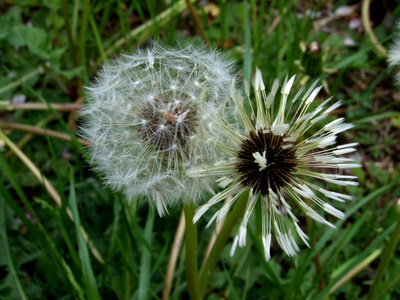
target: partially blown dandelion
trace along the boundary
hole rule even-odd
[[[214,129],[214,121],[229,100],[229,83],[231,79],[231,62],[222,60],[218,52],[211,52],[202,47],[188,46],[168,49],[154,42],[151,47],[145,50],[138,50],[134,55],[123,55],[112,64],[104,66],[98,77],[97,82],[88,87],[88,105],[79,113],[83,118],[82,134],[90,143],[90,161],[104,177],[106,183],[115,189],[121,191],[130,199],[137,197],[145,197],[156,206],[161,216],[170,204],[175,204],[182,200],[196,200],[207,190],[211,190],[210,179],[199,180],[183,176],[185,169],[197,164],[204,165],[220,156],[213,146],[219,136],[211,133]]]
[[[278,109],[275,115],[274,102],[280,83],[276,80],[269,95],[266,94],[261,72],[257,70],[253,81],[255,98],[255,108],[250,103],[251,111],[250,117],[245,111],[244,102],[245,98],[234,90],[231,95],[234,102],[234,109],[239,112],[237,126],[226,124],[219,134],[225,133],[226,138],[222,140],[221,150],[226,153],[227,159],[208,167],[196,167],[188,171],[188,176],[201,177],[218,176],[217,183],[224,190],[214,196],[196,211],[194,223],[211,207],[225,198],[231,199],[217,211],[208,224],[223,219],[231,206],[244,192],[249,191],[247,205],[231,249],[232,256],[238,244],[242,248],[246,243],[247,224],[257,201],[261,201],[262,225],[262,239],[266,261],[270,259],[270,249],[272,233],[281,247],[289,256],[294,256],[299,249],[292,232],[294,229],[308,247],[308,238],[298,224],[298,219],[291,210],[294,203],[307,215],[321,223],[335,227],[305,202],[310,201],[335,217],[344,218],[343,213],[321,199],[321,195],[340,202],[351,200],[351,196],[327,190],[305,179],[309,177],[340,185],[357,185],[356,176],[342,175],[335,172],[323,173],[319,169],[329,169],[333,170],[360,167],[351,160],[340,156],[355,151],[356,143],[335,146],[337,134],[352,128],[353,124],[346,124],[342,117],[327,124],[308,138],[303,138],[314,125],[327,117],[329,113],[340,106],[341,102],[336,102],[327,107],[332,98],[325,100],[315,110],[308,112],[310,106],[321,89],[315,82],[306,92],[302,89],[289,101],[289,93],[295,78],[293,77],[283,85]],[[249,90],[247,86],[246,94],[249,99]],[[293,109],[299,101],[298,109]]]
[[[397,69],[397,71],[395,75],[395,82],[398,88],[399,86],[400,88],[400,73],[398,70],[400,66],[400,33],[399,35],[400,27],[400,21],[396,26],[397,32],[395,36],[394,40],[390,48],[388,55],[388,61],[390,66],[398,68]]]

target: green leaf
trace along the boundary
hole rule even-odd
[[[8,36],[11,30],[13,23],[12,17],[11,16],[7,14],[7,15],[0,16],[0,39],[2,39]]]
[[[9,43],[14,46],[27,46],[31,52],[44,59],[49,59],[50,55],[47,52],[47,33],[43,30],[39,28],[34,27],[30,27],[23,25],[17,25],[12,28],[10,33],[7,38]]]
[[[13,277],[15,281],[15,283],[19,292],[20,299],[24,299],[22,300],[28,299],[26,296],[18,277],[11,254],[10,248],[7,235],[6,226],[6,206],[4,200],[0,201],[0,235],[3,241],[3,246],[5,249],[5,253],[7,258],[9,270]]]

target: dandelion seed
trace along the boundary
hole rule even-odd
[[[251,113],[246,113],[244,102],[246,98],[235,92],[231,92],[235,110],[239,112],[238,124],[226,124],[217,131],[220,136],[226,136],[219,140],[221,150],[227,155],[227,159],[219,161],[208,167],[193,168],[187,172],[188,176],[197,177],[216,177],[218,185],[223,189],[197,210],[194,218],[196,222],[212,206],[228,197],[236,199],[246,191],[250,191],[245,210],[231,250],[232,256],[237,246],[243,247],[246,242],[246,230],[250,215],[257,201],[261,201],[262,221],[262,241],[265,259],[269,260],[271,256],[271,237],[274,236],[276,241],[287,255],[293,256],[300,250],[292,233],[295,232],[308,247],[308,237],[302,230],[295,215],[290,210],[294,204],[316,221],[334,227],[326,219],[307,204],[304,199],[315,204],[319,212],[324,211],[338,218],[344,218],[344,214],[323,200],[321,196],[337,201],[352,200],[349,196],[323,189],[307,178],[312,178],[341,185],[356,185],[355,176],[337,174],[333,171],[328,173],[321,173],[320,169],[333,170],[361,167],[349,158],[343,158],[342,155],[354,152],[357,142],[336,146],[336,134],[352,127],[352,124],[345,124],[342,118],[332,121],[306,138],[308,132],[325,118],[332,108],[340,106],[340,101],[329,107],[325,107],[331,99],[326,100],[313,111],[309,112],[310,105],[315,99],[321,87],[313,85],[305,92],[302,90],[293,97],[289,97],[294,81],[294,76],[281,86],[280,100],[278,110],[274,110],[274,99],[278,97],[279,83],[275,82],[269,95],[265,91],[265,86],[262,80],[261,72],[257,70],[253,82],[255,98],[254,105],[250,105]],[[292,102],[300,101],[296,109]],[[216,214],[222,210],[227,214],[223,206]]]
[[[154,42],[148,50],[138,50],[135,54],[121,56],[110,65],[105,65],[99,74],[96,82],[87,88],[87,106],[79,113],[83,120],[82,136],[90,142],[90,161],[104,178],[105,182],[116,190],[122,191],[128,199],[144,197],[157,207],[159,214],[163,215],[169,206],[188,199],[199,200],[206,191],[211,191],[212,182],[210,178],[195,179],[185,175],[185,170],[196,165],[205,165],[221,155],[212,145],[216,144],[219,137],[211,133],[212,124],[221,114],[229,98],[229,83],[232,79],[230,61],[222,60],[218,52],[190,45],[171,48],[167,48]]]

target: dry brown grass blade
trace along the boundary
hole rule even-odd
[[[173,277],[176,266],[178,256],[180,251],[183,238],[185,231],[185,221],[184,212],[182,211],[174,239],[172,248],[167,268],[166,272],[165,281],[165,285],[162,294],[162,300],[168,300],[170,292],[172,287]]]

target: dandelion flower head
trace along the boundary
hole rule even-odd
[[[394,40],[389,50],[388,55],[388,61],[389,65],[393,67],[397,67],[397,71],[395,75],[395,82],[398,88],[399,86],[400,88],[400,73],[398,70],[400,66],[400,36],[399,31],[395,35],[395,36]],[[400,21],[396,26],[397,32],[400,28]]]
[[[214,177],[222,190],[195,212],[194,223],[212,206],[223,200],[228,199],[209,221],[208,226],[215,220],[219,221],[223,219],[235,201],[244,193],[248,192],[247,204],[231,249],[232,256],[237,246],[245,247],[248,222],[257,202],[261,200],[262,232],[262,241],[266,260],[270,259],[272,235],[286,254],[293,257],[300,249],[293,234],[294,230],[308,247],[308,237],[299,224],[299,220],[291,210],[294,205],[300,208],[304,214],[321,223],[335,227],[308,204],[312,202],[315,206],[338,218],[344,218],[344,214],[322,199],[342,202],[353,199],[351,196],[328,190],[316,184],[314,179],[344,186],[357,184],[355,176],[341,174],[336,170],[359,167],[351,158],[341,156],[355,151],[356,142],[337,146],[337,134],[352,128],[352,124],[345,123],[343,118],[339,118],[317,128],[328,116],[333,111],[341,105],[340,101],[334,103],[331,98],[322,102],[313,111],[309,108],[315,100],[321,88],[315,82],[308,90],[302,89],[294,95],[289,95],[295,78],[293,77],[281,86],[276,79],[268,95],[265,88],[261,72],[257,69],[253,82],[255,101],[251,103],[249,87],[245,85],[245,97],[232,88],[233,110],[238,112],[236,126],[226,124],[220,134],[224,133],[227,138],[221,140],[221,150],[226,153],[227,159],[219,161],[208,167],[199,166],[189,170],[188,175],[194,177]],[[245,102],[250,108],[251,114],[246,113]],[[320,170],[329,170],[326,174]],[[313,134],[306,135],[314,130]],[[275,107],[275,101],[279,106]]]
[[[191,199],[195,202],[207,190],[211,190],[211,182],[208,177],[201,180],[191,178],[184,175],[184,170],[195,165],[204,165],[220,156],[213,146],[217,142],[218,134],[211,134],[215,126],[215,119],[229,100],[229,83],[232,79],[231,70],[232,62],[222,59],[220,54],[213,50],[208,50],[203,46],[184,45],[168,48],[154,41],[149,48],[140,50],[133,54],[122,55],[111,64],[105,65],[99,73],[96,82],[87,88],[87,105],[80,113],[83,120],[82,134],[90,143],[90,161],[104,178],[106,184],[124,193],[128,199],[145,198],[156,207],[160,215],[164,214],[169,206]]]

